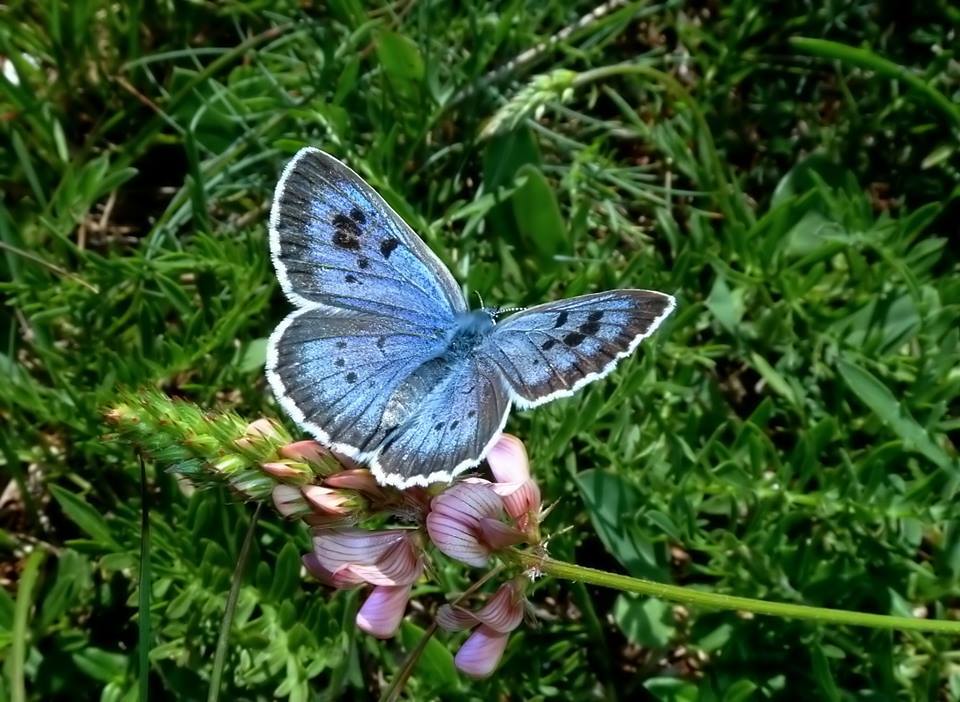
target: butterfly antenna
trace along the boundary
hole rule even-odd
[[[475,295],[477,296],[480,303],[480,307],[483,308],[485,307],[482,296],[481,295],[478,291],[474,291]]]

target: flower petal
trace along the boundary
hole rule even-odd
[[[369,565],[376,563],[389,550],[398,543],[409,538],[412,532],[404,530],[391,530],[373,531],[356,528],[344,528],[340,529],[313,529],[314,551],[326,569],[333,571],[342,566],[358,564]]]
[[[304,496],[314,508],[326,514],[343,516],[351,513],[359,507],[359,500],[355,495],[338,490],[317,485],[311,485],[301,488]]]
[[[489,518],[484,518],[480,520],[479,527],[481,541],[492,551],[497,551],[524,541],[526,538],[525,534],[514,527],[506,524],[498,520]]]
[[[466,524],[458,517],[432,511],[427,515],[426,522],[427,530],[431,540],[438,549],[447,556],[473,566],[482,567],[486,565],[489,557],[490,550],[478,540],[474,528],[470,523]]]
[[[351,469],[342,471],[333,474],[324,479],[324,485],[333,488],[352,489],[360,492],[378,496],[382,494],[382,490],[369,470],[365,469]]]
[[[529,463],[525,447],[522,441],[515,436],[508,434],[503,434],[487,455],[487,460],[497,483],[521,483],[530,479]]]
[[[418,553],[410,540],[405,540],[398,543],[391,549],[385,552],[376,563],[367,565],[358,564],[347,566],[350,571],[368,583],[385,586],[408,585],[416,581],[422,573],[423,565]]]
[[[362,584],[363,580],[344,568],[342,568],[334,574],[322,566],[314,553],[310,553],[302,557],[302,563],[311,575],[324,584],[328,586],[342,589]]]
[[[356,615],[356,624],[361,630],[378,638],[384,639],[392,637],[396,632],[403,618],[411,590],[411,584],[396,586],[379,586],[374,588]]]
[[[271,439],[278,439],[280,435],[277,423],[269,418],[260,418],[248,424],[245,428],[244,433],[249,436]]]
[[[321,465],[328,461],[331,454],[329,450],[317,442],[312,440],[304,440],[285,445],[279,449],[279,454],[285,458],[296,461],[301,461]]]
[[[309,504],[304,497],[299,487],[280,483],[274,486],[272,493],[272,499],[277,510],[286,518],[296,518],[311,514],[312,510]]]
[[[473,614],[473,618],[497,632],[507,634],[516,628],[522,621],[524,612],[523,593],[514,581],[508,581],[502,585],[483,607]]]
[[[278,462],[265,462],[260,465],[261,470],[274,477],[281,479],[303,479],[305,476],[305,471],[297,468],[286,463]]]
[[[482,517],[496,517],[500,515],[503,509],[501,501],[494,491],[491,484],[485,481],[470,481],[457,482],[431,501],[431,512],[450,516],[468,525],[475,524]]]
[[[272,420],[265,418],[260,418],[248,424],[244,430],[244,435],[235,442],[240,447],[246,449],[251,449],[254,443],[265,440],[279,442],[281,437],[277,424]]]
[[[541,496],[539,488],[533,480],[527,480],[521,483],[498,483],[493,487],[502,500],[506,511],[517,523],[518,527],[524,530],[531,519],[537,519],[540,511],[541,501]]]
[[[483,624],[475,630],[460,648],[455,657],[455,664],[457,668],[467,675],[474,678],[481,678],[489,676],[496,668],[505,650],[509,635],[497,632]]]
[[[446,631],[459,631],[469,629],[479,623],[479,621],[472,612],[458,605],[442,605],[438,610],[436,617],[436,622],[438,626]]]

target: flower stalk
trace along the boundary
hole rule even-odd
[[[684,604],[810,621],[823,624],[844,625],[893,630],[903,630],[960,635],[960,621],[923,619],[861,612],[786,603],[709,592],[689,587],[665,584],[560,561],[516,549],[508,556],[514,562],[544,575],[657,598]]]

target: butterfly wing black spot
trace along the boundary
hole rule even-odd
[[[383,240],[380,245],[380,251],[384,258],[389,259],[390,256],[399,244],[399,240],[391,237]]]
[[[571,347],[576,347],[585,340],[585,335],[578,332],[571,332],[563,337],[563,342],[566,346]]]
[[[332,239],[332,243],[336,246],[343,249],[356,251],[360,249],[360,242],[358,237],[353,233],[345,229],[337,229],[334,233]]]

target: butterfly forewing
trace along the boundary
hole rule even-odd
[[[653,333],[674,308],[674,298],[662,293],[643,290],[617,290],[581,296],[545,304],[524,310],[497,324],[482,349],[497,364],[513,391],[513,400],[519,407],[530,407],[572,394],[582,386],[611,372],[620,359],[630,354],[643,339]]]
[[[271,213],[271,250],[282,287],[294,303],[303,306],[321,304],[390,316],[416,325],[444,329],[456,313],[466,309],[463,297],[448,270],[378,194],[350,169],[320,150],[307,148],[300,151],[287,166],[278,184]]]

